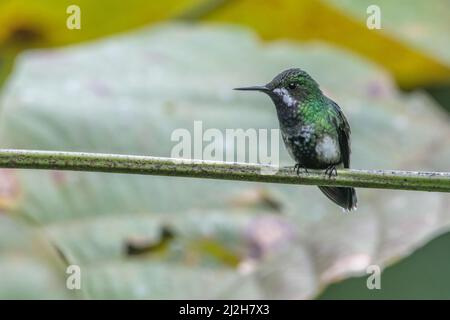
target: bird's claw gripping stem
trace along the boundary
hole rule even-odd
[[[294,171],[296,171],[297,175],[299,175],[301,170],[303,170],[304,173],[308,173],[308,172],[307,168],[298,163],[297,164],[296,163],[294,167]]]
[[[329,179],[330,178],[334,176],[337,176],[337,170],[335,165],[331,165],[327,167],[325,171],[325,175],[328,175]]]

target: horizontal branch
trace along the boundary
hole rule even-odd
[[[0,168],[65,170],[118,173],[169,176],[247,181],[292,184],[339,186],[350,186],[354,187],[445,192],[450,192],[450,172],[422,172],[379,170],[338,170],[336,178],[325,176],[323,171],[311,170],[307,173],[297,174],[292,167],[279,168],[275,166],[256,164],[219,162],[196,160],[191,160],[142,156],[72,152],[22,150],[0,149]]]

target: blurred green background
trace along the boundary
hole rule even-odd
[[[192,129],[194,120],[202,120],[205,128],[277,128],[276,114],[265,97],[237,94],[230,89],[242,85],[265,83],[284,68],[299,67],[311,73],[327,94],[339,103],[349,118],[353,134],[353,168],[449,171],[450,155],[450,50],[450,2],[443,0],[354,1],[344,0],[270,0],[227,0],[131,1],[0,0],[0,86],[0,148],[13,148],[105,152],[170,156],[172,131],[177,128]],[[360,208],[355,214],[343,215],[314,188],[156,177],[88,173],[9,170],[0,170],[0,298],[198,298],[303,299],[450,298],[450,233],[450,198],[447,194],[377,190],[359,190]],[[72,263],[81,266],[81,290],[66,289],[66,267]],[[381,290],[368,290],[366,268],[374,264],[383,267]],[[368,6],[377,5],[380,10],[381,30],[367,28]],[[67,29],[68,6],[80,7],[80,29]],[[282,165],[293,165],[283,148],[281,156]]]

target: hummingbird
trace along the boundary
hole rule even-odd
[[[295,169],[298,175],[301,169],[307,173],[309,169],[322,169],[329,177],[337,175],[336,167],[350,168],[350,138],[351,130],[347,120],[338,104],[323,94],[317,82],[306,72],[298,68],[292,68],[282,72],[266,85],[235,88],[234,90],[257,91],[267,94],[275,105],[281,133],[283,140],[288,152],[295,162]],[[357,196],[354,188],[344,187],[319,186],[320,190],[332,201],[347,211],[357,210]]]

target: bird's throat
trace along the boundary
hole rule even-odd
[[[272,96],[272,100],[276,108],[278,119],[280,123],[280,128],[296,127],[299,125],[300,121],[298,113],[299,102],[292,97],[288,97],[277,95]]]

